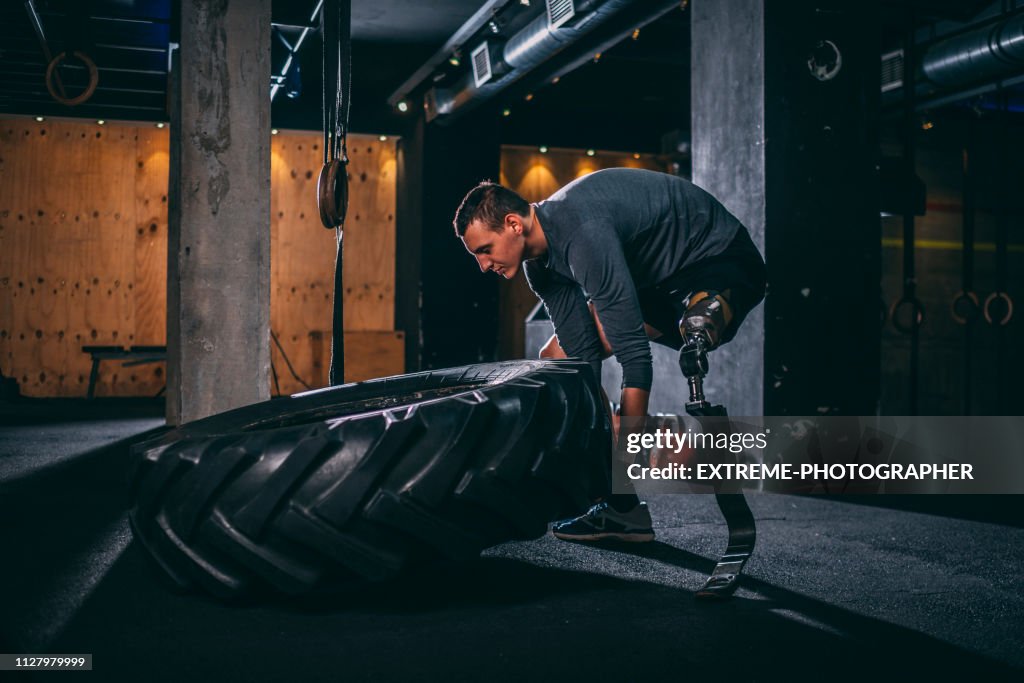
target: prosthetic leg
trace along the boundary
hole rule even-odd
[[[686,405],[687,414],[696,417],[727,417],[725,406],[709,404],[703,392],[703,380],[709,369],[707,353],[716,346],[731,317],[727,301],[718,292],[701,292],[690,298],[683,318],[680,322],[680,329],[684,342],[679,355],[680,367],[689,384],[689,400]],[[699,599],[722,599],[730,597],[736,590],[742,569],[754,550],[756,538],[755,522],[740,486],[735,482],[726,482],[716,488],[716,500],[728,526],[729,536],[727,549],[703,587],[695,594]]]

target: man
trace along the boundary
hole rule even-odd
[[[556,333],[540,353],[543,358],[576,357],[590,362],[599,379],[601,361],[613,353],[624,371],[619,412],[622,418],[646,418],[652,378],[652,360],[649,339],[679,350],[685,332],[705,335],[709,349],[730,341],[746,315],[764,298],[765,265],[746,228],[707,192],[676,176],[638,169],[607,169],[581,177],[533,206],[513,191],[486,181],[466,194],[453,220],[456,232],[483,272],[493,271],[510,280],[523,268],[530,286],[546,306]],[[564,540],[590,541],[611,538],[629,541],[648,541],[654,538],[649,511],[634,493],[611,495],[578,518],[554,524],[553,535]]]

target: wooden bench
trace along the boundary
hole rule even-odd
[[[167,346],[133,346],[126,348],[119,346],[81,346],[82,352],[91,354],[92,364],[87,394],[87,398],[92,399],[94,395],[95,385],[98,378],[98,372],[100,363],[105,360],[115,360],[128,361],[123,363],[123,367],[166,361],[167,355]]]

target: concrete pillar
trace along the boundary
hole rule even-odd
[[[711,192],[750,229],[769,266],[769,296],[765,304],[749,318],[737,339],[712,354],[707,393],[711,401],[724,403],[732,415],[791,414],[875,414],[879,392],[879,326],[880,232],[877,195],[877,123],[879,88],[879,43],[876,0],[853,3],[837,0],[693,0],[692,7],[692,141],[694,182]]]
[[[169,194],[168,343],[167,417],[173,425],[269,398],[270,216],[270,0],[181,0],[180,5],[181,48],[176,60],[171,87],[171,186]]]
[[[716,196],[750,231],[755,244],[764,252],[766,175],[765,170],[765,147],[764,0],[695,0],[691,5],[692,66],[691,71],[691,141],[693,181]],[[711,402],[723,403],[732,414],[739,416],[763,415],[764,341],[764,306],[751,313],[734,341],[712,353],[713,371],[704,387]]]

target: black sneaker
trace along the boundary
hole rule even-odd
[[[655,536],[652,527],[652,521],[646,503],[641,502],[628,512],[620,512],[603,502],[593,506],[586,514],[573,519],[556,522],[552,528],[552,534],[559,539],[573,541],[597,541],[607,539],[613,539],[630,542],[648,542],[654,540]]]

